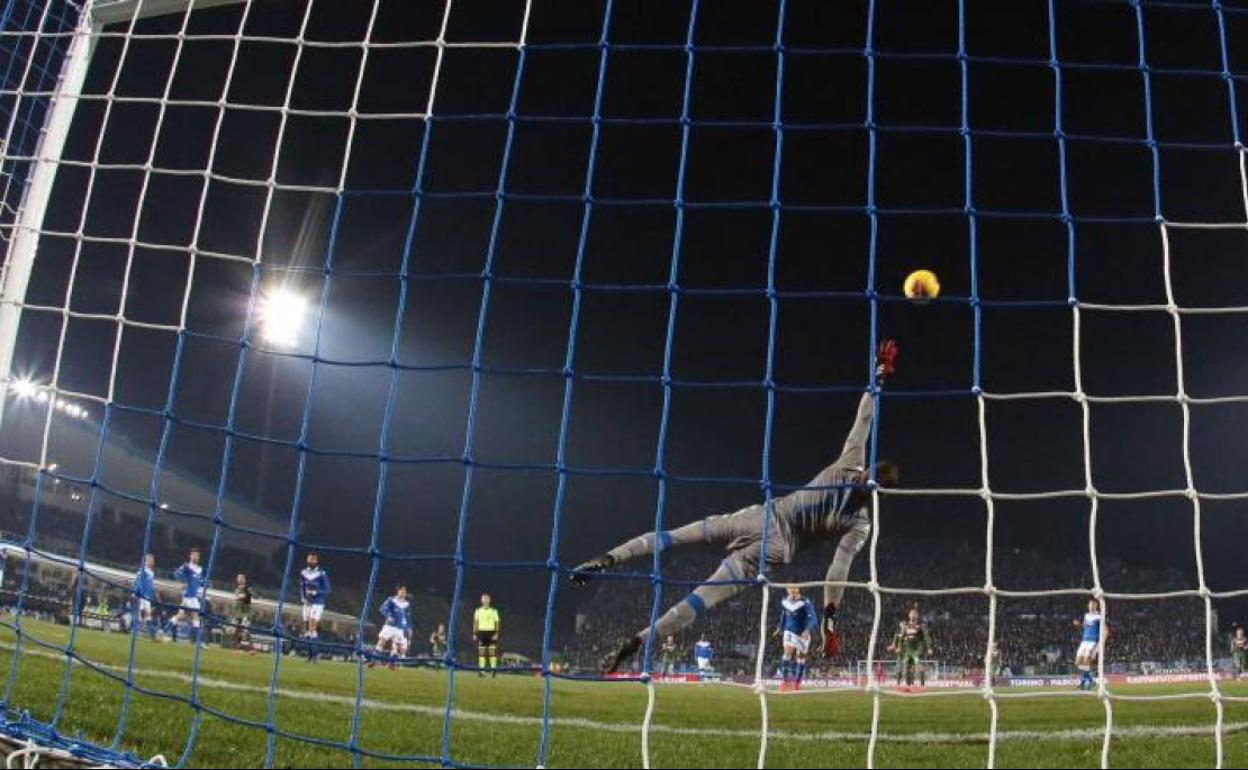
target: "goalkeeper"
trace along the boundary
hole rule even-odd
[[[798,553],[825,542],[838,544],[825,578],[828,583],[845,582],[855,556],[866,542],[871,526],[869,472],[866,466],[866,448],[872,425],[874,399],[870,392],[861,397],[856,418],[839,457],[804,487],[773,501],[770,517],[763,504],[755,504],[730,514],[717,515],[667,531],[646,533],[576,567],[570,577],[578,583],[630,559],[646,556],[671,547],[703,543],[727,548],[728,555],[708,580],[659,618],[652,630],[661,638],[690,626],[700,614],[742,591],[747,581],[757,577],[761,560],[770,565],[790,564]],[[825,655],[834,655],[839,645],[833,621],[845,587],[824,585],[822,634]],[[647,628],[623,641],[618,650],[603,659],[604,672],[613,673],[638,650],[652,629]],[[893,372],[898,347],[888,339],[879,346],[876,359],[876,381],[880,386]],[[890,462],[878,462],[875,468],[875,480],[881,487],[893,486],[898,480],[898,467]],[[762,554],[764,521],[766,525],[766,555]]]

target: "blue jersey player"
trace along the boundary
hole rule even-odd
[[[200,550],[193,547],[188,554],[188,561],[173,571],[173,576],[183,584],[183,595],[180,607],[172,622],[172,632],[174,641],[176,642],[179,627],[184,617],[189,616],[194,635],[198,636],[200,625],[200,614],[205,581],[200,563]]]
[[[781,691],[798,690],[805,673],[806,661],[813,633],[818,626],[818,614],[812,602],[801,595],[800,587],[788,587],[786,596],[781,602],[781,610],[778,626],[773,635],[782,636],[783,654],[781,665],[782,682]]]
[[[156,634],[156,627],[153,621],[153,603],[157,597],[155,581],[155,556],[149,553],[145,555],[143,565],[136,575],[133,583],[134,607],[134,617],[138,628],[146,631],[154,641]]]
[[[712,644],[704,634],[695,644],[693,649],[693,653],[696,666],[699,673],[710,673],[712,669],[711,664],[713,653]]]
[[[318,637],[318,626],[324,610],[326,600],[330,592],[330,584],[327,572],[319,564],[318,556],[315,552],[307,554],[305,567],[300,574],[300,590],[302,601],[302,616],[304,624],[303,637],[307,644],[307,653],[309,661],[316,661],[316,641]]]
[[[1087,611],[1082,618],[1074,621],[1074,626],[1081,629],[1081,641],[1076,653],[1076,666],[1080,672],[1079,689],[1092,689],[1095,685],[1092,669],[1100,655],[1103,643],[1108,634],[1108,629],[1103,616],[1100,603],[1095,597],[1088,600]]]
[[[409,603],[405,584],[396,585],[395,593],[384,601],[379,610],[384,622],[376,646],[377,656],[383,655],[388,645],[391,659],[389,665],[391,669],[395,669],[395,658],[406,656],[411,625],[409,617]]]

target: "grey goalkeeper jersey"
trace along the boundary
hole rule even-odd
[[[870,435],[874,404],[871,393],[863,393],[855,420],[839,457],[822,471],[803,488],[796,490],[773,502],[773,520],[784,540],[786,562],[791,561],[797,553],[813,545],[837,539],[869,517],[868,508],[871,498],[867,488],[853,485],[862,483],[866,460],[866,446]]]

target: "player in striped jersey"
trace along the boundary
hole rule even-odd
[[[239,572],[236,576],[235,594],[234,621],[237,643],[237,649],[254,655],[256,651],[252,645],[250,631],[251,627],[253,594],[245,574]]]
[[[1248,674],[1248,634],[1243,626],[1238,626],[1232,636],[1230,648],[1233,662],[1233,675],[1237,679]]]
[[[900,623],[891,643],[887,649],[897,654],[897,686],[901,687],[903,679],[907,688],[913,686],[916,672],[919,679],[920,687],[926,687],[926,672],[922,661],[924,657],[930,658],[933,653],[933,643],[929,632],[922,622],[918,607],[910,607],[905,620]]]
[[[828,583],[845,582],[853,560],[867,539],[871,526],[871,492],[866,450],[873,420],[874,394],[863,393],[853,425],[839,457],[804,487],[772,501],[770,513],[759,503],[730,514],[713,516],[672,530],[641,535],[574,568],[571,579],[581,584],[594,575],[624,562],[676,546],[708,544],[727,548],[728,556],[706,582],[666,612],[656,623],[653,631],[660,638],[688,627],[700,614],[740,592],[758,573],[762,560],[771,565],[790,564],[797,554],[825,542],[838,544],[825,578]],[[825,585],[823,631],[824,655],[834,655],[839,643],[834,624],[835,612],[843,594],[843,586]],[[648,628],[625,640],[616,652],[603,659],[603,669],[609,674],[635,654],[652,630]],[[893,371],[898,348],[891,339],[880,344],[876,359],[876,382],[880,386]],[[875,465],[875,482],[884,487],[895,485],[899,477],[897,465],[882,461]]]

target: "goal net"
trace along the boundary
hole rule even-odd
[[[577,762],[651,763],[659,737],[749,743],[749,761],[774,764],[796,702],[829,697],[822,714],[865,714],[841,742],[872,768],[888,745],[893,704],[980,698],[972,762],[995,766],[1004,741],[1033,734],[1002,715],[1015,705],[1068,696],[1098,709],[1091,735],[1107,768],[1122,736],[1146,734],[1121,712],[1143,701],[1205,709],[1187,730],[1219,768],[1245,725],[1233,668],[1234,622],[1248,616],[1242,456],[1248,183],[1242,142],[1248,9],[1231,2],[1104,0],[775,3],[465,0],[0,0],[0,708],[0,732],[20,746],[108,764],[374,764],[529,766]],[[864,541],[847,577],[829,584],[824,573],[840,541],[770,559],[727,582],[742,590],[666,640],[652,630],[618,675],[603,677],[602,656],[656,621],[716,567],[662,551],[677,526],[757,504],[774,525],[777,503],[837,457],[862,394],[872,408],[863,482],[831,491],[866,495]],[[819,686],[781,695],[778,606],[791,585],[813,600],[821,628],[831,585],[841,651],[809,662]],[[748,700],[748,726],[703,725],[719,702],[662,685],[706,680],[688,654],[707,635],[719,694]],[[931,635],[923,686],[900,686],[890,642],[913,607]],[[567,585],[585,559],[647,531],[660,548],[580,589]],[[1090,598],[1098,602],[1102,635],[1085,690],[1072,663]],[[906,300],[901,281],[919,267],[935,271],[945,293],[927,302]],[[896,376],[876,379],[876,350],[888,338],[901,345]],[[878,459],[899,463],[900,486],[877,484]],[[387,680],[377,664],[420,670]]]

